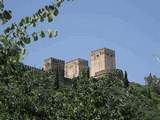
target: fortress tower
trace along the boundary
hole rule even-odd
[[[99,49],[91,52],[91,61],[90,76],[93,77],[97,77],[107,73],[109,73],[114,69],[116,69],[115,55],[115,51],[110,49],[104,48],[100,49]]]
[[[66,63],[65,66],[65,77],[68,78],[72,79],[72,78],[80,76],[79,75],[81,70],[90,68],[88,66],[88,61],[83,59],[78,58],[78,59],[73,60]]]
[[[52,73],[56,74],[56,77],[58,74],[58,79],[60,80],[64,80],[64,69],[65,61],[58,59],[54,58],[50,57],[52,58],[45,59],[44,62],[44,71],[50,72],[54,72]]]

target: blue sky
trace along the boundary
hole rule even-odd
[[[59,34],[58,38],[51,39],[45,38],[45,40],[39,40],[38,42],[34,43],[27,47],[28,51],[26,56],[23,60],[25,64],[32,65],[38,67],[42,67],[44,59],[52,56],[58,58],[63,59],[67,61],[78,57],[90,60],[90,51],[99,48],[105,47],[113,49],[116,51],[116,57],[117,67],[128,71],[129,79],[136,82],[144,83],[144,77],[148,75],[151,72],[155,74],[160,75],[159,70],[160,64],[154,57],[154,55],[160,55],[160,14],[159,15],[160,7],[160,0],[101,0],[97,1],[89,0],[76,0],[72,2],[66,2],[62,7],[60,11],[60,15],[56,18],[55,22],[50,24],[44,23],[38,25],[38,29],[53,29],[58,30]],[[52,0],[6,0],[6,7],[12,9],[14,17],[12,21],[16,21],[25,16],[31,15],[39,8],[43,6],[52,2]]]

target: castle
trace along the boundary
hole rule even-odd
[[[116,69],[115,51],[110,49],[104,48],[100,48],[102,49],[95,50],[91,52],[91,57],[90,66],[89,68],[88,61],[80,58],[72,60],[68,62],[66,62],[63,60],[57,59],[52,57],[45,60],[44,61],[44,65],[43,67],[44,71],[48,72],[52,72],[59,76],[58,77],[58,79],[61,81],[63,81],[67,79],[71,79],[79,76],[81,71],[85,69],[88,69],[90,73],[90,77],[94,77],[97,78],[105,74],[107,74],[111,72],[112,70]]]

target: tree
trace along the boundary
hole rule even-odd
[[[4,34],[2,34],[0,35],[0,39],[1,49],[3,48],[3,50],[0,50],[5,54],[7,50],[8,51],[10,51],[6,49],[9,48],[12,49],[17,52],[18,50],[18,54],[15,55],[10,57],[11,61],[19,61],[23,54],[24,56],[25,52],[25,45],[31,43],[31,41],[37,41],[39,37],[44,38],[47,31],[49,38],[54,37],[58,34],[56,33],[58,32],[50,30],[48,31],[41,30],[38,32],[28,33],[27,31],[29,27],[36,27],[36,23],[37,24],[40,22],[44,22],[45,19],[48,19],[48,22],[52,22],[59,13],[59,8],[64,1],[65,0],[55,0],[55,2],[54,3],[50,5],[46,5],[46,6],[40,9],[34,14],[32,16],[28,16],[23,18],[19,21],[16,23],[12,23],[11,26],[10,26],[5,29],[4,30]],[[11,19],[11,11],[4,10],[3,0],[1,0],[0,3],[0,21],[2,21],[2,25],[3,24]],[[12,54],[14,54],[13,52]],[[9,58],[9,55],[8,56]]]
[[[76,87],[69,91],[69,95],[67,98],[66,102],[63,103],[64,107],[63,106],[64,112],[63,110],[65,117],[60,116],[63,118],[72,119],[86,119],[84,120],[93,119],[98,119],[102,120],[109,119],[128,120],[145,119],[145,115],[146,111],[150,108],[145,107],[148,105],[150,106],[149,102],[145,100],[147,98],[143,98],[138,94],[134,94],[124,88],[123,81],[119,80],[116,76],[109,77],[111,76],[105,76],[107,77],[103,77],[98,80],[90,79],[86,79],[76,78],[76,83],[77,81]]]
[[[40,38],[44,38],[47,33],[49,38],[55,37],[58,32],[50,30],[48,31],[40,30],[39,32],[27,33],[28,28],[32,27],[36,27],[39,22],[43,22],[46,18],[51,23],[59,13],[59,9],[62,4],[65,0],[55,0],[55,2],[45,6],[37,11],[36,13],[31,16],[25,17],[15,23],[11,23],[11,25],[4,29],[4,33],[0,34],[0,91],[0,119],[50,119],[49,112],[52,108],[51,106],[53,90],[55,83],[55,78],[52,76],[47,74],[40,71],[25,70],[20,63],[21,58],[25,55],[25,46],[33,41],[37,41]],[[6,10],[2,0],[0,0],[0,24],[2,25],[9,21],[12,17],[11,10]]]
[[[124,78],[124,80],[123,78],[125,88],[127,88],[129,86],[129,82],[128,78],[127,71],[125,71]]]
[[[145,77],[145,81],[148,86],[150,90],[154,91],[158,94],[160,95],[160,79],[158,78],[154,75],[152,77],[152,73],[151,75],[150,73],[148,77]]]
[[[3,0],[0,0],[0,24],[3,24],[10,20],[12,17],[11,11],[9,10],[5,10],[4,7]]]
[[[78,76],[82,79],[89,79],[89,68],[84,68],[80,70],[80,75]]]

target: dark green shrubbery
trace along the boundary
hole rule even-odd
[[[82,72],[79,77],[73,79],[73,83],[72,86],[66,87],[59,87],[58,82],[55,76],[47,74],[41,71],[35,71],[33,70],[29,71],[21,67],[20,60],[25,53],[25,45],[30,43],[32,40],[37,41],[38,37],[45,38],[45,32],[41,31],[40,34],[34,31],[30,37],[27,32],[27,28],[31,26],[35,27],[38,21],[43,22],[43,20],[47,18],[49,23],[53,20],[54,16],[58,16],[58,9],[64,0],[58,0],[53,4],[45,7],[39,10],[32,16],[23,18],[20,22],[12,24],[12,25],[4,30],[4,34],[0,34],[0,120],[160,120],[160,107],[159,84],[159,79],[154,80],[154,82],[147,79],[149,81],[147,85],[143,85],[132,83],[129,84],[126,71],[124,76],[122,71],[116,71],[109,75],[101,78],[97,80],[94,78],[88,78],[88,71]],[[4,23],[8,22],[11,18],[11,12],[4,9],[3,0],[0,0],[0,23]],[[49,31],[47,36],[51,37],[54,36],[53,32]]]
[[[152,98],[148,97],[147,86],[143,86],[138,84],[132,83],[126,88],[123,80],[117,78],[115,74],[107,76],[105,76],[98,80],[91,78],[89,79],[82,75],[74,79],[73,85],[66,88],[61,86],[58,90],[55,86],[55,77],[53,76],[47,75],[43,72],[31,71],[25,71],[21,70],[20,74],[13,74],[13,77],[7,79],[7,83],[0,80],[0,115],[0,119],[30,119],[28,120],[37,119],[52,119],[62,119],[73,120],[77,119],[84,120],[105,120],[107,119],[112,120],[116,119],[121,120],[158,120],[160,116],[160,111],[159,107],[160,99],[157,94],[152,92]],[[17,69],[14,70],[17,71]]]

